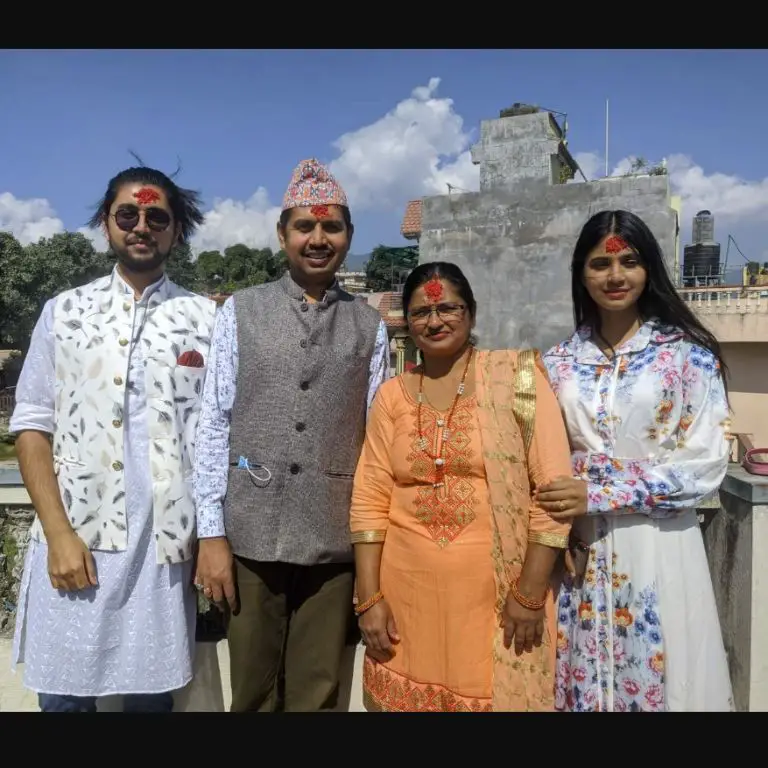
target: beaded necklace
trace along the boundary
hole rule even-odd
[[[475,348],[471,347],[459,385],[446,421],[441,418],[437,418],[437,426],[444,429],[442,438],[439,442],[439,452],[435,455],[428,450],[428,443],[422,429],[422,403],[424,399],[423,387],[424,373],[423,363],[420,375],[419,389],[417,397],[417,428],[419,440],[419,447],[434,461],[438,475],[438,482],[432,484],[434,488],[443,487],[442,474],[445,463],[445,459],[443,455],[445,443],[450,437],[451,433],[450,429],[453,416],[460,397],[464,392],[466,379],[473,354]]]

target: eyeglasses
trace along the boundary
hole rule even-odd
[[[466,308],[464,304],[450,303],[443,303],[433,306],[426,306],[418,308],[408,313],[408,317],[412,324],[417,325],[421,325],[427,323],[433,312],[444,322],[455,321],[461,319]]]
[[[142,211],[138,207],[127,205],[119,208],[113,215],[117,227],[123,231],[130,232],[138,225]],[[152,231],[161,232],[167,229],[171,222],[171,216],[167,211],[161,208],[153,207],[143,209],[144,216],[147,225]]]

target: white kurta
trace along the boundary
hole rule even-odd
[[[728,666],[696,506],[718,489],[728,467],[728,406],[717,362],[712,353],[685,340],[678,330],[649,321],[608,360],[584,329],[543,356],[566,421],[573,454],[574,474],[588,481],[588,515],[574,520],[574,532],[590,545],[587,573],[580,587],[566,579],[559,596],[556,707],[568,711],[726,711],[733,708]]]
[[[149,297],[162,281],[147,289],[136,307],[127,384],[124,423],[125,478],[128,545],[125,551],[93,553],[99,585],[76,593],[58,592],[51,586],[47,570],[47,544],[30,540],[20,592],[12,663],[24,662],[24,685],[37,692],[82,696],[151,693],[179,690],[192,679],[197,600],[192,583],[192,561],[169,565],[157,565],[153,534],[153,509],[144,369],[146,365],[139,342]],[[17,405],[10,424],[11,430],[34,429],[52,432],[54,413],[54,359],[53,314],[55,298],[47,303],[32,336],[31,345],[16,391]],[[123,282],[126,294],[132,296],[133,290]]]

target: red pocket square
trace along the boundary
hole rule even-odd
[[[178,357],[177,364],[181,366],[196,368],[200,368],[204,367],[204,359],[201,353],[195,350],[187,350]]]

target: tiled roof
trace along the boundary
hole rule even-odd
[[[417,239],[421,233],[422,211],[422,204],[421,200],[412,200],[407,205],[401,228],[402,235],[407,239]]]
[[[385,292],[380,294],[377,308],[386,326],[392,329],[404,329],[408,326],[402,310],[402,297],[400,293]]]

